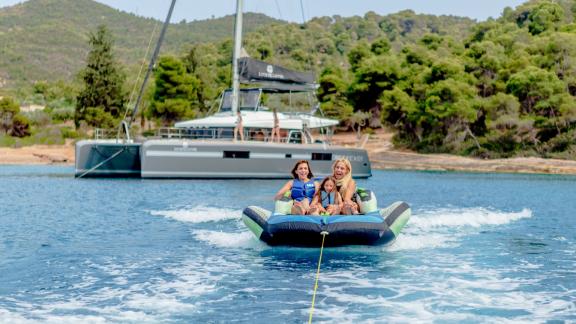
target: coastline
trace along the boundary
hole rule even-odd
[[[371,135],[364,148],[367,149],[373,169],[392,170],[415,170],[506,173],[564,174],[569,175],[576,175],[576,161],[567,160],[536,158],[516,158],[487,160],[444,154],[422,154],[394,149],[391,142],[393,134],[380,129],[375,134]],[[16,148],[0,147],[0,165],[73,165],[75,156],[73,142],[62,145],[38,145]],[[354,133],[340,133],[333,136],[333,140],[335,144],[351,147],[355,146],[359,141]]]

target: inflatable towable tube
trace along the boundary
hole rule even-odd
[[[358,215],[313,216],[309,215],[292,215],[273,213],[261,207],[253,206],[245,208],[242,218],[247,227],[261,240],[272,246],[281,245],[312,247],[320,247],[322,240],[321,232],[328,232],[324,245],[329,246],[358,245],[381,245],[393,243],[410,217],[411,213],[409,205],[403,202],[395,202],[386,208]]]

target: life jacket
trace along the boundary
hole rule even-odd
[[[315,188],[314,181],[310,180],[307,182],[303,182],[298,179],[294,179],[291,191],[291,198],[297,201],[302,201],[306,197],[310,203],[315,193]]]
[[[320,192],[321,196],[321,203],[323,208],[327,208],[329,204],[330,205],[334,205],[335,204],[336,196],[336,192],[334,189],[333,191],[329,193],[325,191],[322,191]]]

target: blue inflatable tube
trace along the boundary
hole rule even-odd
[[[391,244],[398,236],[410,217],[411,213],[409,205],[403,202],[396,202],[388,207],[367,214],[357,215],[322,216],[300,215],[291,215],[275,214],[265,209],[255,206],[245,208],[242,218],[247,227],[261,240],[272,246],[283,245],[309,247],[320,247],[322,240],[322,232],[328,232],[325,241],[324,246],[367,245],[382,245]]]

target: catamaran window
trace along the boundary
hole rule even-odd
[[[312,153],[312,160],[330,161],[332,160],[332,153]]]
[[[242,111],[252,111],[257,110],[260,98],[260,93],[261,93],[259,89],[242,89],[239,93],[239,109]],[[222,112],[231,111],[232,94],[232,90],[226,90],[223,95],[220,110]]]
[[[250,157],[250,152],[248,151],[224,151],[223,153],[223,157],[226,158],[245,159],[249,159]]]

